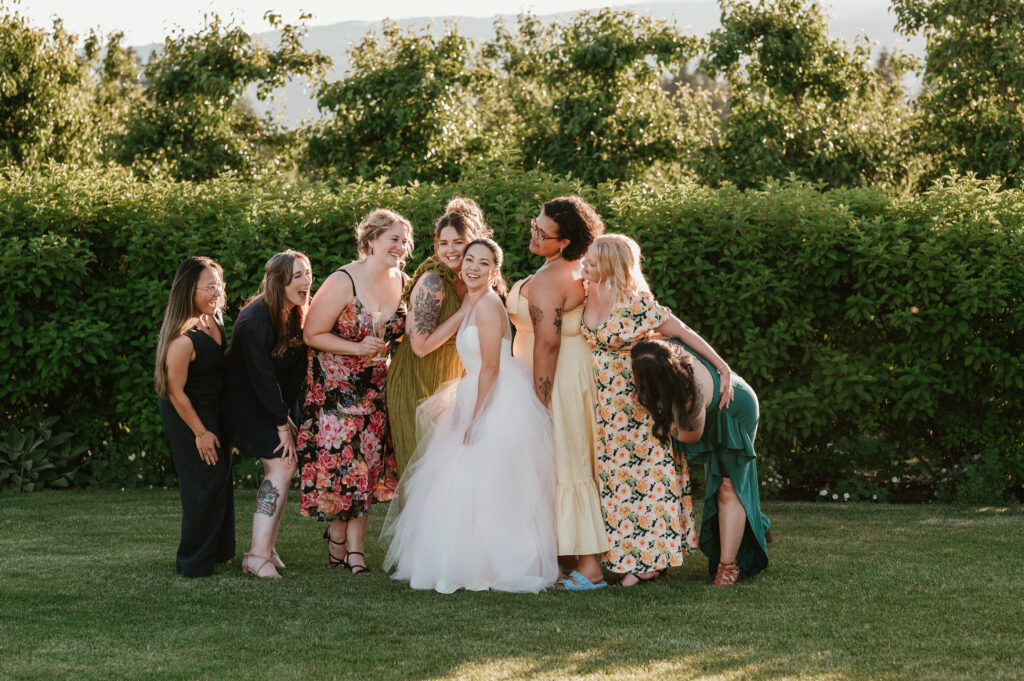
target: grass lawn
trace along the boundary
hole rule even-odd
[[[210,579],[186,580],[175,577],[173,566],[180,516],[175,490],[47,492],[0,497],[0,679],[152,679],[638,679],[1024,679],[1024,512],[1021,508],[775,503],[765,505],[775,529],[769,571],[732,589],[709,588],[705,560],[699,553],[661,582],[636,589],[530,595],[461,592],[449,596],[411,590],[380,572],[359,576],[327,568],[320,524],[298,517],[293,493],[277,547],[289,566],[282,581],[266,582],[242,575],[238,561],[247,545],[254,491],[236,490],[239,558]],[[378,567],[384,554],[375,541],[368,541],[367,563]],[[372,514],[370,535],[377,536],[384,508]]]

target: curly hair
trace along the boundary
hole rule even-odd
[[[559,226],[559,237],[567,239],[571,242],[562,252],[562,256],[565,260],[574,261],[582,257],[596,237],[603,233],[605,228],[601,217],[593,206],[578,196],[564,196],[545,202],[542,212]]]
[[[693,370],[692,359],[679,345],[661,340],[647,340],[636,343],[631,350],[632,371],[636,397],[640,404],[653,416],[653,435],[667,442],[673,422],[683,430],[693,429],[703,404]]]
[[[405,259],[412,251],[414,246],[413,239],[413,229],[409,221],[397,213],[386,209],[375,209],[368,214],[355,228],[357,240],[357,251],[360,257],[365,258],[371,254],[370,242],[397,224],[401,224],[404,228],[405,235],[407,240],[405,255],[399,263],[399,268],[404,267]]]

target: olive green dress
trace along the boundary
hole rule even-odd
[[[411,348],[408,333],[394,351],[387,378],[387,408],[396,459],[397,473],[401,475],[416,448],[416,407],[421,400],[433,394],[443,382],[459,378],[464,370],[456,350],[454,335],[443,345],[422,358],[416,356]],[[461,302],[455,288],[456,273],[435,256],[431,256],[420,265],[408,282],[403,292],[403,299],[412,311],[411,297],[414,286],[428,272],[434,272],[442,279],[444,295],[438,322],[443,322],[459,309]]]
[[[764,570],[768,564],[765,535],[770,526],[770,520],[761,511],[754,444],[759,415],[758,401],[753,389],[739,375],[732,374],[734,398],[726,409],[719,411],[717,407],[720,382],[717,372],[711,363],[685,344],[675,339],[669,339],[685,348],[697,361],[701,361],[709,370],[714,382],[714,398],[707,407],[703,435],[699,441],[691,445],[673,441],[674,448],[682,448],[688,462],[705,465],[705,495],[699,541],[700,549],[709,559],[709,573],[716,573],[720,557],[720,543],[716,494],[724,477],[729,477],[746,513],[747,522],[736,559],[742,575],[754,575]]]

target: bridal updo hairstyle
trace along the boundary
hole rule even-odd
[[[471,247],[478,245],[482,245],[489,249],[494,257],[496,269],[497,279],[493,287],[495,291],[504,302],[507,296],[508,288],[501,270],[503,263],[503,252],[499,245],[491,239],[486,237],[478,237],[469,243],[466,248],[467,253]]]

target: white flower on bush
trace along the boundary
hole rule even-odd
[[[839,496],[839,495],[835,493],[831,495],[833,500],[838,500]]]
[[[897,483],[899,482],[899,478],[898,476],[894,476],[891,480],[893,483]]]
[[[819,494],[824,497],[828,495],[828,493],[827,489],[822,489]]]
[[[847,492],[843,494],[843,497],[844,501],[849,500],[850,496],[851,495]]]

